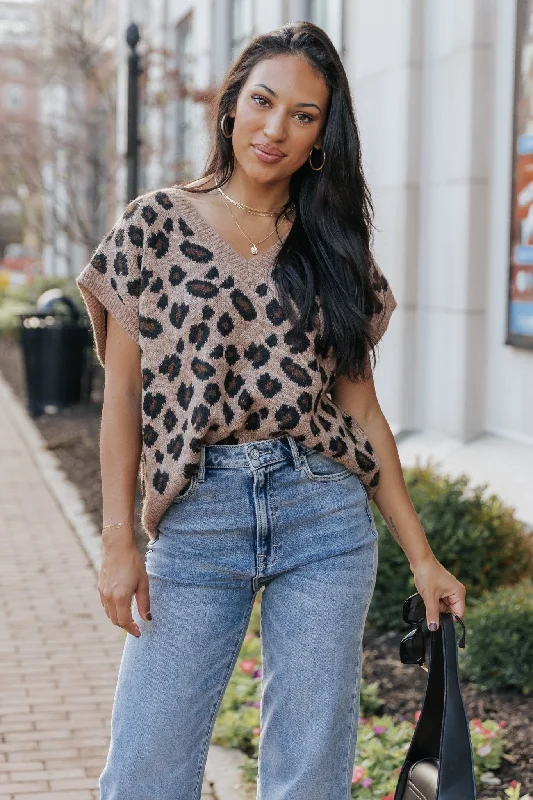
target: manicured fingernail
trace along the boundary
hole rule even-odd
[[[152,620],[152,616],[150,612],[147,612],[146,616],[148,620]]]
[[[437,630],[437,623],[435,622],[430,622],[429,625],[429,630],[433,632]]]

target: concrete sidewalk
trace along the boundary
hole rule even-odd
[[[2,613],[0,648],[0,800],[98,800],[98,781],[108,749],[110,716],[125,632],[109,621],[100,602],[94,560],[89,557],[43,473],[43,458],[32,445],[35,429],[0,376],[0,520],[2,543],[0,570]],[[205,780],[202,800],[215,798]]]

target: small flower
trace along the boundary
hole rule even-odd
[[[510,782],[510,787],[515,788],[520,785],[516,779]]]
[[[489,754],[492,750],[491,744],[487,744],[482,746],[477,749],[477,754],[481,756],[485,756]]]
[[[247,641],[253,638],[253,635],[251,633],[247,632],[244,637],[244,641]]]
[[[371,778],[369,777],[365,777],[361,782],[361,786],[368,788],[372,785],[373,782]]]
[[[245,659],[240,662],[240,668],[244,673],[250,674],[254,670],[256,662],[255,659]]]
[[[419,719],[421,714],[421,710],[417,710],[414,715],[414,719],[416,723],[417,723]]]
[[[253,707],[260,708],[260,701],[254,701],[253,703]]]
[[[386,727],[382,726],[373,726],[372,731],[373,729],[374,734],[379,735],[386,733]]]
[[[364,724],[368,723],[368,718],[364,717],[359,717],[359,724],[363,725]]]
[[[507,723],[508,724],[505,720],[501,720],[498,724],[500,728],[503,728],[507,727]]]
[[[261,730],[260,727],[255,727],[254,729],[253,727],[252,734],[255,735],[259,735]]]
[[[365,773],[365,768],[361,766],[357,766],[353,768],[352,780],[352,784],[358,782],[365,776],[366,772]]]
[[[260,667],[253,672],[252,678],[260,679],[262,675],[262,671]]]
[[[383,797],[382,800],[394,800],[394,794],[390,794]]]

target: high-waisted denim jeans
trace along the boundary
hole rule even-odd
[[[173,501],[159,523],[158,538],[147,547],[146,566],[149,579],[151,623],[141,619],[134,599],[131,607],[142,636],[126,635],[112,714],[110,750],[100,781],[101,800],[199,800],[210,739],[221,701],[243,643],[256,593],[264,586],[261,605],[262,687],[258,800],[349,800],[358,726],[363,629],[375,584],[378,557],[377,532],[364,488],[358,477],[333,459],[286,436],[240,444],[203,446],[199,470],[186,493]]]

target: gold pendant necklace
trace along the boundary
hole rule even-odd
[[[278,215],[278,211],[271,212],[258,210],[244,204],[235,200],[227,195],[218,184],[218,182],[215,178],[215,185],[218,190],[225,199],[242,210],[244,210],[250,213],[261,216],[270,216],[274,217]],[[294,208],[294,203],[291,203],[290,209]]]
[[[252,255],[257,255],[258,251],[257,245],[260,244],[270,237],[272,234],[276,232],[276,228],[272,231],[265,237],[256,243],[253,242],[247,235],[237,221],[235,217],[232,212],[230,207],[224,198],[223,192],[223,200],[233,220],[241,232],[250,243],[252,245],[250,249]]]

